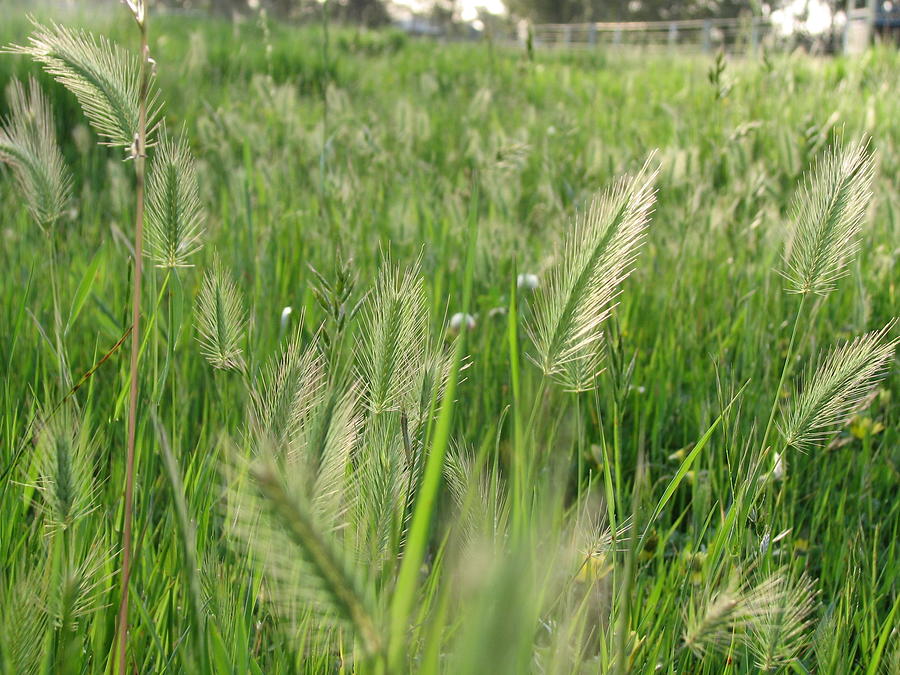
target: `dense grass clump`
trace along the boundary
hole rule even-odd
[[[0,666],[4,672],[403,673],[898,672],[900,645],[900,415],[897,360],[900,141],[897,52],[877,48],[855,59],[770,54],[719,63],[713,88],[707,57],[605,53],[524,55],[510,46],[441,44],[340,28],[325,42],[316,28],[156,15],[140,0],[127,0],[119,18],[80,15],[1,23],[0,124],[0,362],[4,367],[0,405]]]

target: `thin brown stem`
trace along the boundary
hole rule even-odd
[[[140,311],[142,291],[142,277],[145,163],[146,148],[147,102],[149,90],[149,56],[146,15],[136,16],[141,36],[140,69],[139,122],[133,149],[136,177],[136,217],[134,253],[135,259],[132,307],[132,323],[130,373],[130,390],[127,435],[126,476],[124,500],[124,517],[121,580],[121,597],[118,624],[118,674],[123,675],[126,671],[129,586],[132,562],[132,523],[135,445],[137,417],[137,402],[139,391]]]

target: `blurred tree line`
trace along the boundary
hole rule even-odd
[[[558,23],[604,21],[641,21],[719,18],[732,18],[747,14],[760,15],[764,9],[786,4],[786,0],[640,0],[503,0],[512,17],[527,18],[536,23]],[[292,18],[308,18],[321,12],[321,0],[156,0],[168,6],[217,12],[225,14],[240,14],[264,9],[274,16]],[[390,22],[388,6],[395,3],[403,5],[403,0],[327,0],[328,15],[336,20],[373,26]],[[457,13],[459,0],[432,0],[430,16],[438,24],[452,23]],[[825,0],[833,11],[843,8],[846,0]]]
[[[742,12],[759,13],[760,2],[741,0],[503,0],[511,15],[528,18],[535,22],[630,21],[723,17],[737,17]],[[262,8],[276,16],[301,17],[320,12],[319,0],[161,0],[162,4],[173,7],[211,11],[228,14],[244,13]],[[328,0],[328,13],[338,20],[373,25],[387,22],[390,18],[387,7],[391,0]],[[453,0],[435,0],[432,14],[454,14],[457,3]]]
[[[273,16],[284,18],[309,18],[313,15],[319,16],[323,8],[319,0],[158,0],[159,4],[178,9],[204,11],[228,15],[245,14],[263,9]],[[338,21],[375,26],[387,23],[390,19],[385,2],[381,0],[328,0],[327,9],[330,17]]]

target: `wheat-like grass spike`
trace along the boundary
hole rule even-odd
[[[788,291],[801,294],[813,293],[823,295],[834,289],[837,280],[845,274],[848,261],[853,257],[859,247],[859,235],[871,196],[871,188],[874,172],[874,162],[868,151],[867,141],[860,139],[845,149],[835,148],[821,158],[796,197],[793,209],[795,226],[782,273],[788,282]]]
[[[787,444],[802,451],[807,451],[823,443],[860,408],[879,381],[883,378],[892,359],[900,338],[887,339],[896,323],[894,319],[881,329],[868,333],[831,350],[814,371],[810,370],[805,376],[801,389],[779,426]]]
[[[9,164],[12,168],[19,188],[25,199],[32,216],[40,228],[51,226],[60,218],[70,198],[71,188],[71,177],[56,141],[52,112],[37,82],[32,77],[29,81],[27,93],[23,84],[15,80],[11,82],[7,91],[7,96],[10,112],[8,117],[0,123],[0,161]]]
[[[367,300],[364,312],[364,323],[358,368],[360,379],[365,386],[366,401],[370,410],[376,414],[389,410],[411,409],[418,404],[420,391],[415,390],[420,381],[422,369],[426,367],[428,348],[428,314],[423,282],[418,272],[418,264],[403,272],[386,261],[378,277],[374,291]]]
[[[241,342],[246,319],[242,298],[238,289],[219,260],[215,259],[210,270],[206,274],[197,301],[195,313],[198,336],[202,352],[213,367],[220,369],[238,369],[243,367],[243,360]]]
[[[555,379],[568,389],[575,391],[589,389],[600,368],[602,324],[611,311],[622,282],[628,277],[644,240],[655,197],[653,186],[657,171],[650,169],[649,160],[636,175],[619,179],[611,188],[595,196],[587,210],[579,214],[566,237],[560,263],[548,276],[546,284],[538,290],[533,319],[525,326],[535,345],[536,354],[533,358],[544,374]]]
[[[746,601],[752,613],[752,619],[748,624],[746,640],[758,668],[767,671],[785,667],[800,656],[810,644],[812,619],[817,594],[813,580],[804,574],[794,580],[787,569],[781,569],[772,573],[751,590]]]
[[[140,66],[138,57],[103,37],[98,38],[85,31],[73,30],[52,22],[46,26],[34,20],[34,29],[26,45],[12,45],[4,51],[30,56],[44,67],[47,72],[74,94],[91,124],[108,145],[132,149],[139,126],[140,106]],[[152,82],[148,98],[148,138],[152,133],[159,111],[158,96]]]
[[[184,135],[172,136],[164,131],[151,163],[147,183],[146,253],[159,268],[176,268],[189,266],[188,258],[199,250],[204,216],[200,199],[196,170]]]

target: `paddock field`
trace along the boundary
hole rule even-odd
[[[203,246],[175,271],[144,265],[128,654],[131,672],[289,673],[294,672],[601,673],[900,672],[900,370],[892,347],[848,411],[808,443],[789,444],[790,413],[829,372],[810,373],[829,351],[899,315],[900,187],[900,53],[882,46],[857,57],[813,58],[800,53],[728,58],[715,78],[713,56],[603,51],[527,53],[508,45],[442,43],[335,26],[292,27],[254,19],[238,24],[192,17],[150,16],[149,32],[165,129],[183,134],[195,166]],[[12,169],[0,165],[0,465],[0,617],[0,653],[6,672],[115,673],[131,342],[113,349],[130,327],[136,173],[123,148],[102,147],[75,97],[25,56],[2,54],[0,86],[34,74],[47,96],[72,189],[60,218],[38,227]],[[540,331],[556,271],[591,238],[564,245],[591,199],[622,175],[638,173],[648,159],[657,199],[632,271],[590,326],[605,371],[577,394],[541,372]],[[806,178],[861,138],[874,167],[859,234],[832,292],[791,294],[787,268]],[[57,17],[136,49],[138,31],[122,7],[119,18]],[[22,15],[0,21],[0,43],[24,45],[33,28]],[[231,368],[213,368],[205,358],[219,339],[239,351]],[[198,310],[205,274],[221,292]],[[583,297],[575,292],[568,307],[577,322]],[[221,313],[233,295],[243,309]]]

